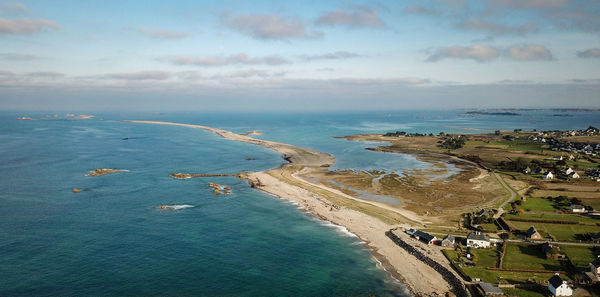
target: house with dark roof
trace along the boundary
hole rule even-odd
[[[600,256],[599,256],[595,259],[589,264],[590,268],[590,272],[596,276],[600,276]]]
[[[475,214],[476,217],[488,216],[489,214],[487,210],[486,209],[482,209],[476,213]]]
[[[597,233],[591,236],[591,240],[597,243],[600,242],[600,232],[598,233]]]
[[[527,238],[532,239],[542,239],[542,237],[540,233],[536,230],[534,226],[531,226],[526,232]]]
[[[416,231],[415,231],[413,236],[417,239],[425,243],[430,245],[435,243],[435,242],[439,240],[436,237],[424,232],[418,230]]]
[[[478,231],[474,231],[476,232],[472,232],[467,235],[467,245],[468,247],[477,248],[489,248],[491,244],[489,238],[484,234]]]
[[[546,259],[555,259],[553,260],[563,259],[566,257],[565,254],[561,253],[560,248],[559,246],[553,245],[548,242],[545,242],[539,246],[541,251],[545,255]]]
[[[504,295],[504,292],[498,287],[486,282],[479,282],[478,284],[485,296],[497,296]]]
[[[557,273],[549,279],[548,284],[548,289],[553,296],[572,296],[573,292],[571,288],[568,286],[567,282],[562,279],[559,275],[558,273]]]
[[[453,235],[449,234],[442,239],[441,246],[444,247],[449,247],[454,248],[455,246],[455,238]]]

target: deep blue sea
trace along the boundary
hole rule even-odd
[[[94,119],[76,119],[65,117],[66,113],[6,112],[0,112],[0,296],[406,296],[403,287],[379,267],[364,244],[342,229],[320,221],[285,201],[250,188],[246,182],[233,177],[198,178],[177,181],[168,175],[175,172],[232,174],[245,171],[258,171],[277,167],[284,161],[280,155],[261,147],[227,140],[202,130],[182,127],[127,123],[120,120],[153,120],[205,125],[238,132],[258,130],[264,134],[256,137],[312,148],[333,154],[337,159],[334,169],[381,169],[400,172],[414,168],[428,168],[426,164],[409,155],[379,153],[363,149],[377,144],[352,142],[332,137],[361,133],[379,133],[400,130],[424,133],[454,132],[465,133],[480,133],[485,131],[463,129],[584,129],[591,125],[600,126],[600,112],[527,111],[520,116],[465,115],[463,111],[389,111],[365,113],[289,113],[277,114],[211,113],[94,113]],[[215,182],[232,187],[232,195],[214,195],[207,182]],[[94,177],[84,175],[95,168],[115,168],[129,171]],[[176,210],[159,210],[158,205],[192,205],[193,207]],[[29,116],[36,120],[16,120],[20,116]],[[83,189],[78,193],[72,193],[73,188]]]

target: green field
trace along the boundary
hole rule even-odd
[[[518,219],[541,220],[564,221],[574,222],[578,222],[581,224],[596,226],[597,223],[600,223],[600,220],[588,217],[578,215],[570,214],[548,213],[543,213],[525,212],[527,213],[515,214],[506,214],[505,218],[510,220],[512,218]],[[529,223],[532,224],[537,224],[535,223]]]
[[[522,209],[528,211],[552,212],[556,212],[556,208],[554,208],[554,204],[552,201],[545,198],[528,198],[517,208]]]
[[[600,226],[584,225],[577,225],[557,224],[537,223],[525,222],[509,221],[511,225],[512,225],[518,229],[524,231],[528,229],[532,225],[543,235],[548,234],[552,235],[557,241],[572,241],[576,242],[585,240],[585,235],[589,233],[596,233],[600,232]]]
[[[588,269],[589,263],[595,259],[596,255],[593,247],[577,246],[561,245],[560,248],[562,252],[566,254],[569,259],[574,266],[579,269]]]
[[[547,292],[541,288],[539,288],[539,291],[532,291],[519,288],[502,288],[502,290],[505,294],[507,296],[531,297],[543,297],[547,296],[545,292]]]
[[[546,259],[539,248],[538,244],[516,244],[508,243],[506,249],[506,253],[503,260],[503,269],[530,270],[544,270],[559,271],[563,270],[560,261],[556,260]]]
[[[546,273],[535,273],[511,272],[488,270],[485,268],[490,267],[495,267],[497,259],[497,249],[470,249],[474,257],[475,266],[458,265],[457,260],[457,252],[453,250],[443,250],[443,252],[451,261],[455,268],[471,278],[479,278],[483,281],[495,284],[500,283],[521,283],[529,281],[546,281],[550,276]]]

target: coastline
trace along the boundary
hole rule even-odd
[[[331,155],[314,150],[292,146],[288,144],[258,139],[228,131],[205,126],[155,121],[124,121],[132,123],[170,125],[201,129],[212,132],[227,139],[259,145],[281,153],[288,162],[275,169],[269,171],[237,174],[239,178],[247,179],[252,187],[283,199],[291,201],[320,219],[345,228],[349,232],[355,235],[371,249],[371,253],[381,265],[384,270],[403,283],[412,294],[418,296],[443,295],[450,291],[450,286],[437,271],[424,264],[393,242],[386,234],[389,230],[414,224],[423,224],[424,220],[416,214],[408,211],[391,207],[383,203],[358,199],[326,186],[314,184],[296,175],[313,171],[327,171],[336,159]]]

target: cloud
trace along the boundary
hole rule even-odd
[[[171,73],[166,71],[138,71],[140,72],[120,73],[112,73],[99,76],[102,78],[108,79],[127,80],[166,80],[171,78]]]
[[[179,56],[173,56],[162,58],[176,65],[184,65],[207,66],[245,65],[256,65],[260,64],[269,65],[276,65],[289,64],[290,62],[282,57],[277,55],[274,55],[262,57],[250,57],[240,52],[239,54],[227,56],[209,56],[201,57]]]
[[[537,45],[516,45],[506,49],[507,55],[514,60],[519,61],[532,61],[549,60],[553,60],[554,58],[550,50],[543,46]]]
[[[189,34],[184,32],[177,32],[165,30],[149,29],[150,28],[140,27],[139,32],[150,37],[160,39],[181,39],[185,38],[189,36]]]
[[[306,61],[321,60],[331,60],[348,59],[352,58],[361,57],[361,55],[355,53],[344,51],[336,51],[338,52],[329,53],[318,55],[305,55],[301,56],[302,59]]]
[[[24,75],[25,77],[34,78],[50,79],[54,79],[58,78],[65,77],[65,74],[56,72],[41,71],[39,72],[31,72]]]
[[[6,53],[0,53],[0,60],[19,61],[28,61],[37,59],[37,56],[29,54]]]
[[[586,49],[588,50],[578,52],[577,56],[580,58],[600,58],[600,48],[593,48],[589,49]]]
[[[8,71],[0,71],[0,77],[12,77],[16,75],[12,72]]]
[[[0,18],[0,35],[5,34],[25,35],[30,34],[38,33],[46,29],[60,29],[60,26],[55,22],[43,19],[12,19]]]
[[[16,2],[3,2],[5,3],[0,3],[0,14],[5,15],[19,15],[26,14],[30,11],[29,10],[24,4]]]
[[[567,81],[569,82],[579,84],[600,84],[600,79],[571,79]]]
[[[256,15],[242,14],[231,17],[227,14],[221,16],[221,25],[257,39],[271,40],[295,38],[312,38],[322,36],[322,33],[318,32],[308,33],[305,25],[300,21],[296,19],[291,19],[287,20],[280,16],[272,14]]]
[[[493,5],[514,8],[525,8],[529,9],[550,8],[559,8],[564,7],[569,4],[570,0],[492,0],[490,1]]]
[[[343,26],[349,28],[382,28],[386,27],[385,23],[381,19],[377,11],[371,8],[363,6],[360,6],[350,10],[338,9],[321,15],[316,21],[316,25],[329,26]]]
[[[539,31],[539,27],[532,23],[526,23],[519,26],[508,26],[480,19],[471,19],[460,22],[457,26],[464,29],[482,31],[492,35],[523,35],[525,34]]]
[[[404,6],[403,12],[408,14],[427,15],[436,15],[440,14],[440,11],[435,9],[429,8],[416,4],[412,4],[405,7]]]
[[[500,51],[493,47],[482,45],[473,45],[469,46],[459,46],[441,47],[437,48],[430,52],[428,56],[425,61],[428,62],[436,62],[445,59],[449,58],[460,59],[469,59],[474,60],[480,62],[485,62],[490,61],[499,57],[500,55]]]
[[[537,45],[515,45],[502,49],[485,45],[472,45],[470,46],[459,46],[441,47],[426,51],[429,55],[425,61],[428,62],[436,62],[441,60],[450,58],[459,59],[467,59],[474,60],[478,62],[487,62],[498,58],[504,56],[516,61],[528,61],[553,60],[554,58],[550,50],[543,46]]]

